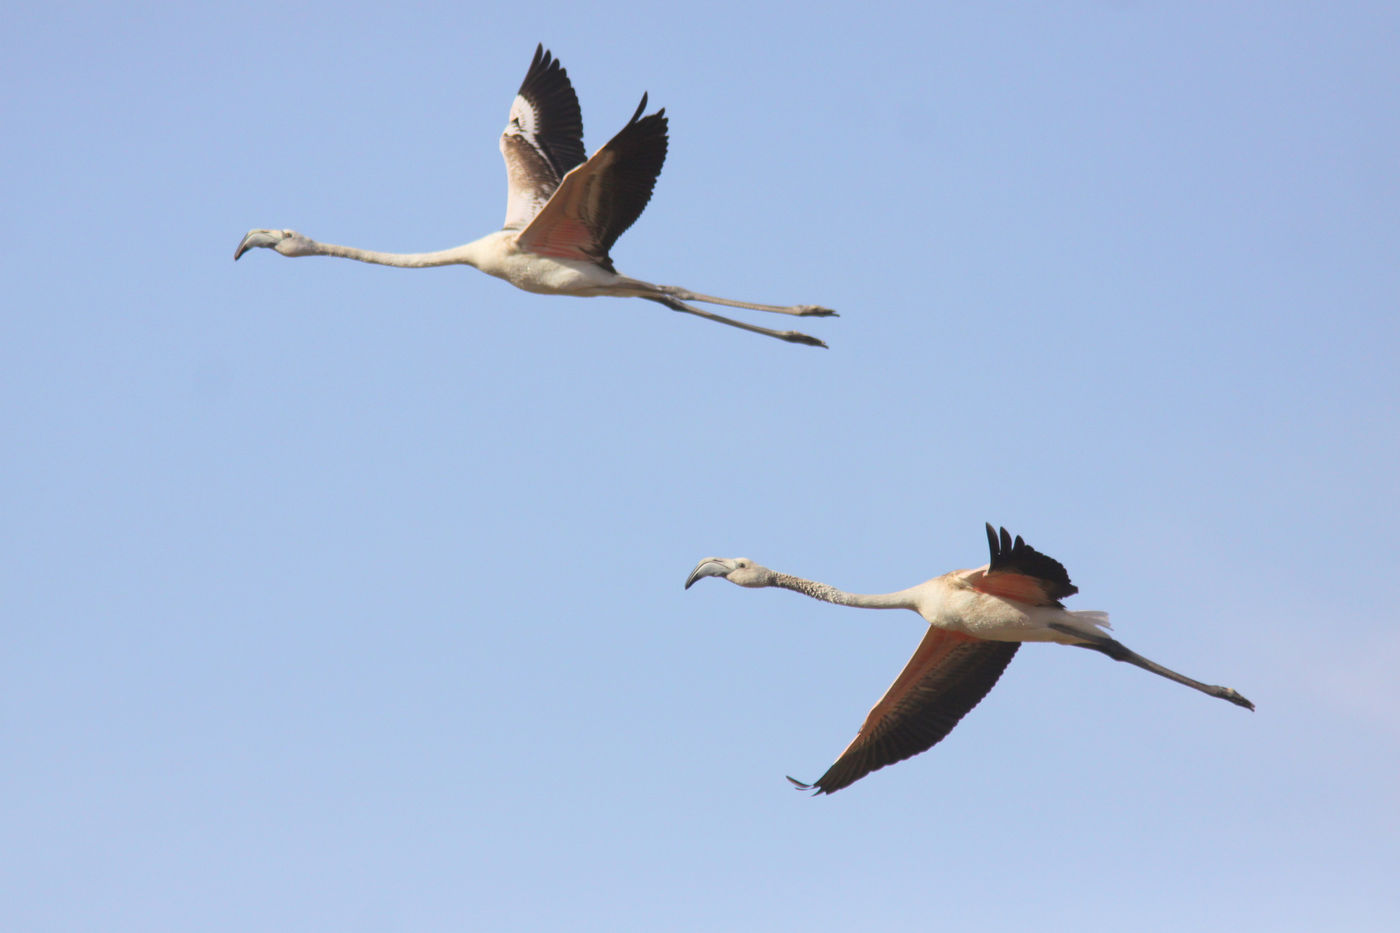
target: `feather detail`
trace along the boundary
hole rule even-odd
[[[817,793],[833,793],[873,771],[920,753],[942,740],[969,710],[975,707],[994,685],[1018,649],[1019,643],[986,641],[958,633],[931,627],[898,677],[868,715],[859,732],[837,761],[810,786],[790,778],[800,789],[816,789]]]
[[[1001,528],[999,533],[988,523],[986,529],[990,552],[990,561],[986,572],[970,581],[976,590],[1007,599],[1039,606],[1062,606],[1060,600],[1078,592],[1078,588],[1072,583],[1066,570],[1057,560],[1039,552],[1025,543],[1019,535],[1013,540],[1006,528]]]

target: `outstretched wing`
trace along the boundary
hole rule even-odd
[[[979,576],[974,574],[970,580],[974,589],[1003,598],[1038,606],[1061,606],[1060,600],[1078,592],[1078,588],[1072,584],[1064,566],[1054,559],[1033,549],[1019,535],[1013,540],[1005,528],[1001,528],[999,534],[988,522],[986,529],[991,554],[988,569]]]
[[[788,778],[801,789],[815,788],[818,793],[834,793],[873,771],[920,753],[943,739],[966,713],[976,706],[995,684],[1018,649],[1020,643],[988,641],[931,627],[902,672],[869,714],[855,739],[822,776],[810,785]]]
[[[596,261],[613,272],[609,252],[618,237],[632,225],[647,205],[667,154],[667,121],[664,109],[643,118],[647,100],[646,94],[628,124],[583,164],[569,171],[551,198],[516,239],[521,248],[547,256]]]
[[[507,171],[508,195],[505,229],[522,229],[536,216],[558,187],[565,174],[585,160],[582,138],[581,112],[576,95],[565,70],[540,44],[511,107],[508,123],[499,140]]]

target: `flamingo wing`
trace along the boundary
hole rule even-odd
[[[500,145],[507,171],[508,195],[505,229],[522,229],[535,217],[553,194],[566,174],[585,160],[580,107],[576,95],[565,70],[541,44],[511,106],[508,123],[500,138]]]
[[[833,765],[810,786],[789,778],[801,789],[815,788],[817,793],[833,793],[877,769],[923,752],[944,738],[968,711],[975,707],[994,685],[1019,648],[1019,643],[989,641],[930,627],[911,659],[867,717],[858,734]]]
[[[1060,600],[1078,592],[1078,588],[1072,583],[1064,566],[1054,559],[1033,549],[1018,535],[1014,540],[1004,527],[998,534],[988,522],[986,529],[991,557],[987,569],[979,575],[975,573],[970,578],[971,585],[977,590],[1006,599],[1038,606],[1062,606]]]
[[[647,205],[667,154],[667,123],[664,108],[653,114],[642,117],[648,99],[645,94],[630,121],[610,141],[582,164],[568,172],[551,198],[516,238],[521,249],[556,258],[588,260],[614,272],[609,254],[615,240],[633,224]]]

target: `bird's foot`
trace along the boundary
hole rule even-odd
[[[796,343],[830,349],[824,341],[806,334],[794,331],[783,331],[781,332],[774,332],[779,338],[788,342]]]
[[[835,310],[820,306],[808,305],[801,305],[799,306],[794,306],[794,311],[797,316],[830,317],[840,316]]]

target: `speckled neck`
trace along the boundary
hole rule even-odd
[[[915,608],[906,591],[884,594],[859,594],[847,592],[827,584],[782,573],[773,572],[770,585],[791,590],[816,599],[839,605],[863,608],[884,609]]]

